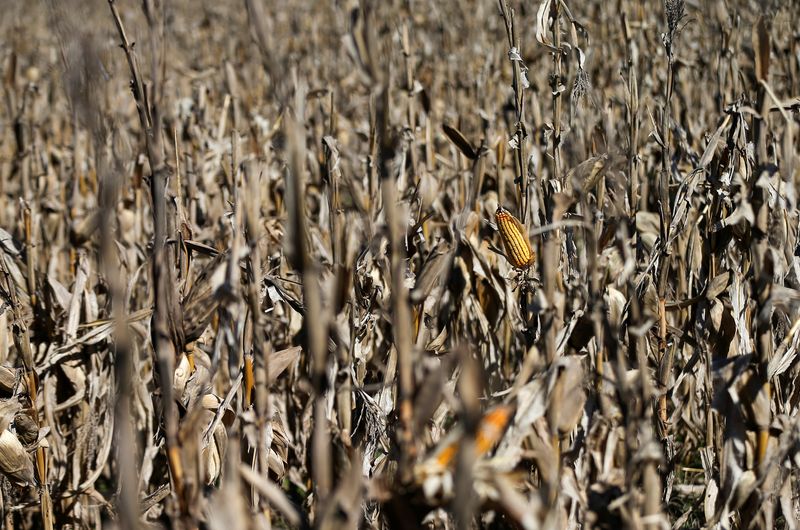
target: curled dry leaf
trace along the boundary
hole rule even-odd
[[[7,429],[0,432],[0,470],[14,485],[21,486],[30,486],[34,484],[34,468],[32,459],[16,435]]]
[[[216,481],[220,474],[222,469],[228,442],[227,428],[232,424],[235,418],[234,412],[226,408],[222,416],[222,421],[215,427],[212,435],[201,451],[201,457],[203,460],[206,484],[212,484]],[[200,406],[207,412],[205,416],[210,422],[222,404],[222,400],[218,397],[212,394],[206,394],[200,400]]]
[[[586,395],[583,387],[585,379],[581,361],[574,357],[562,357],[559,362],[560,366],[557,377],[556,385],[560,386],[560,399],[555,408],[557,412],[556,427],[560,435],[564,436],[572,431],[580,420],[583,414]]]

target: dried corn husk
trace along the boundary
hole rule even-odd
[[[32,459],[16,435],[7,429],[0,432],[0,471],[14,484],[18,486],[28,486],[34,484],[34,468]]]

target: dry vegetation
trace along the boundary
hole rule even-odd
[[[0,464],[4,528],[474,528],[800,528],[800,358],[800,143],[800,11],[794,1],[471,1],[49,0],[4,3],[0,44]]]

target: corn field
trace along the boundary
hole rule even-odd
[[[3,1],[0,40],[0,515],[4,529],[160,528],[240,530],[277,528],[488,529],[800,529],[800,8],[794,0],[535,0],[284,0],[49,0]]]

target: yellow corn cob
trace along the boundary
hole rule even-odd
[[[535,259],[535,255],[527,235],[527,232],[521,222],[514,217],[511,213],[502,207],[498,206],[495,215],[497,225],[506,250],[506,257],[513,266],[519,269],[525,269],[532,265]]]
[[[502,404],[487,412],[480,420],[475,437],[475,456],[481,457],[493,449],[500,441],[515,411],[513,405]],[[464,433],[458,428],[451,432],[434,453],[433,460],[440,468],[445,468],[452,464],[458,451],[461,439]]]

